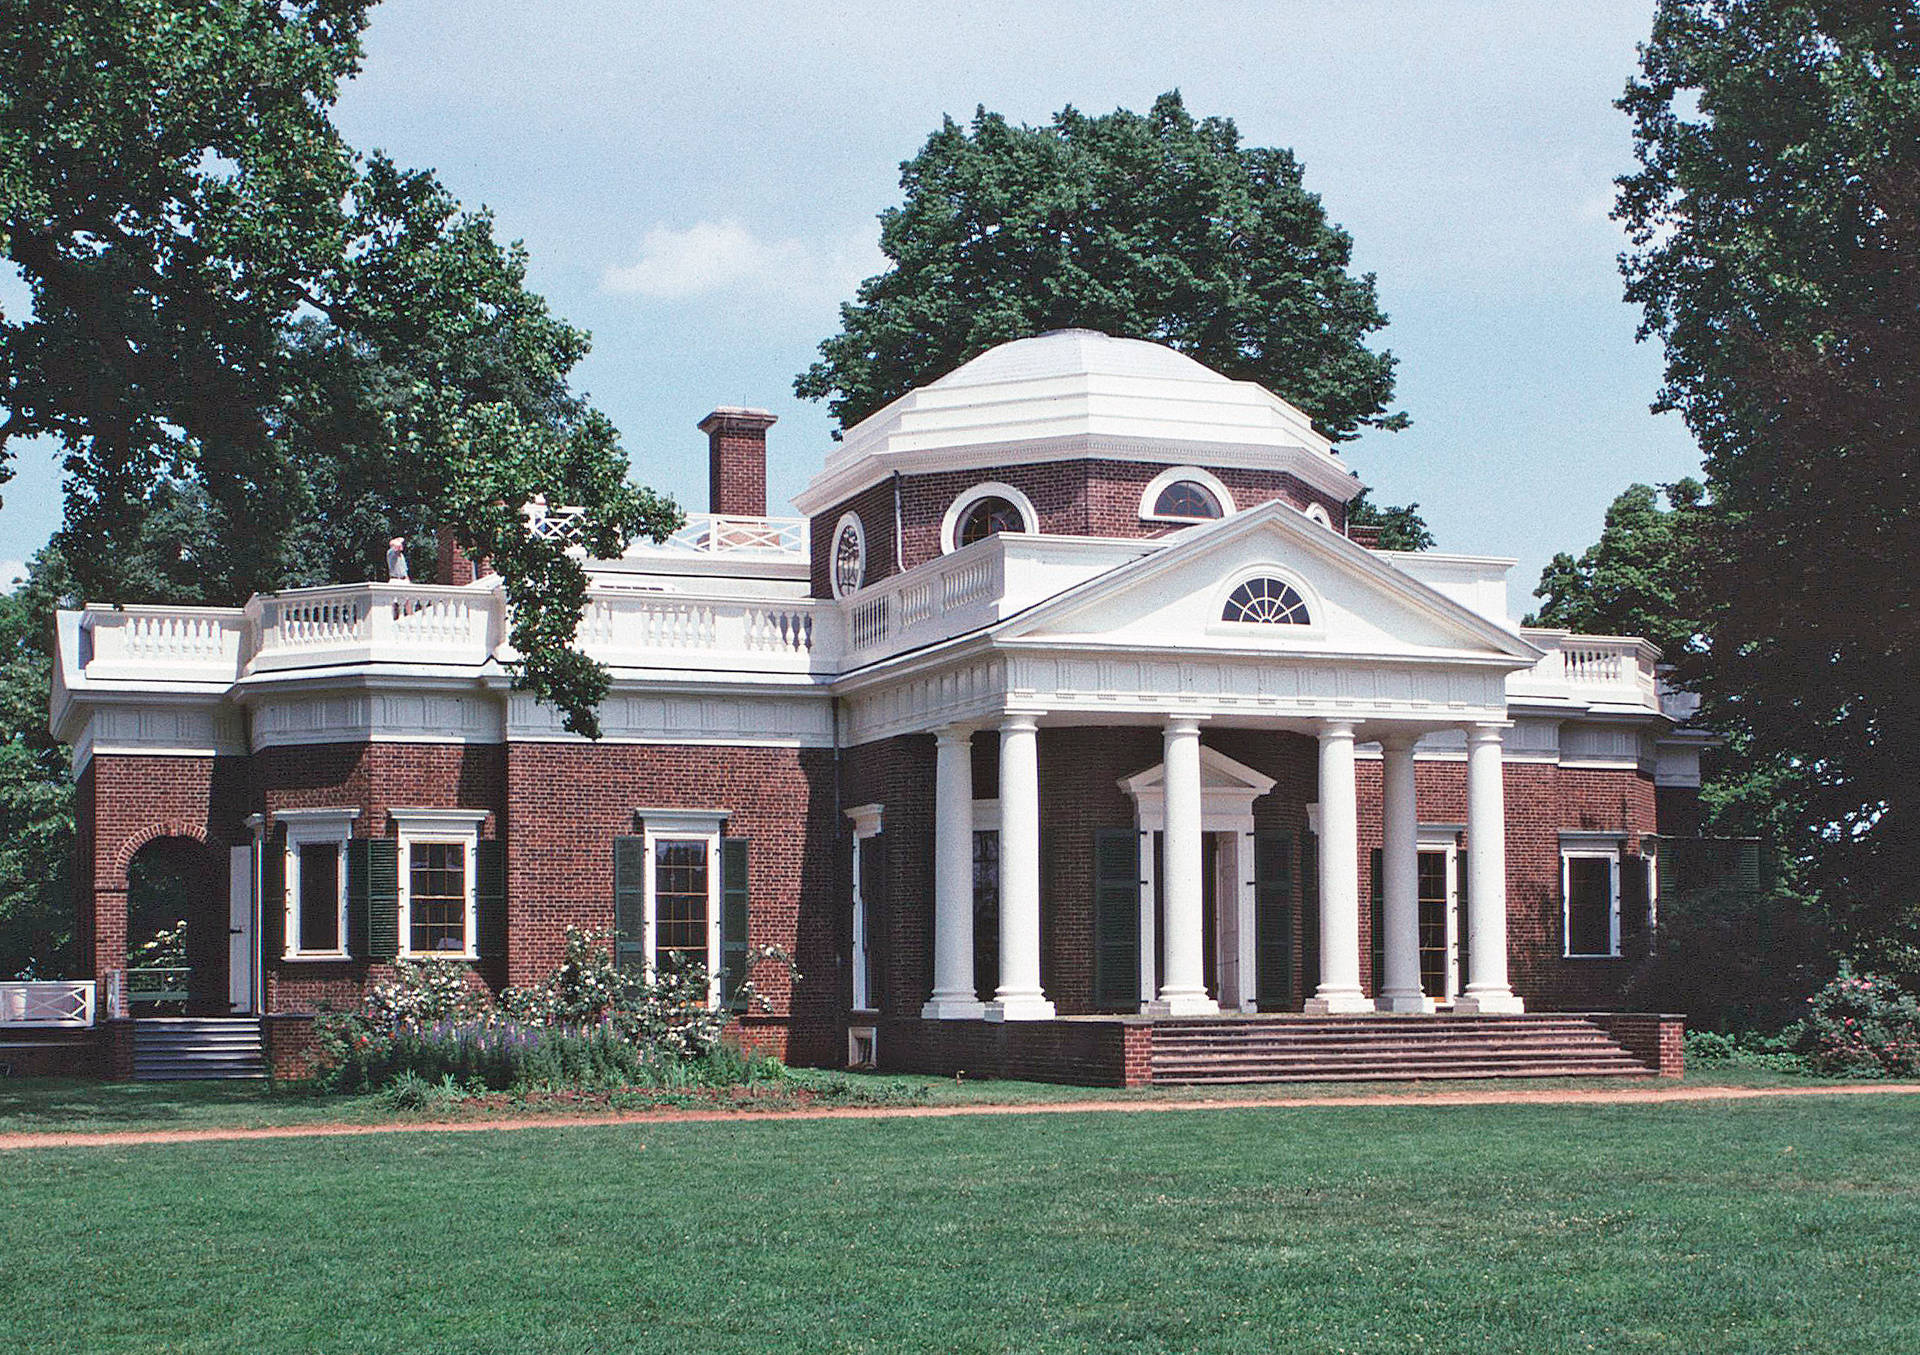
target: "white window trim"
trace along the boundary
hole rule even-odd
[[[645,968],[649,979],[657,972],[657,844],[663,841],[700,841],[706,844],[708,865],[707,934],[708,1007],[717,1007],[720,997],[722,876],[721,839],[731,811],[715,810],[643,809],[634,811],[644,839],[643,924]]]
[[[1460,836],[1465,826],[1456,824],[1420,824],[1417,829],[1417,853],[1445,853],[1446,904],[1444,994],[1435,1001],[1447,1006],[1457,1000],[1465,985],[1465,975],[1460,973],[1459,948],[1461,933],[1465,923],[1460,906],[1459,891]]]
[[[1609,847],[1563,844],[1561,852],[1562,876],[1563,959],[1616,959],[1621,957],[1621,851],[1617,844]],[[1609,864],[1609,950],[1605,952],[1575,952],[1571,946],[1571,861],[1577,858],[1606,860]]]
[[[973,485],[955,498],[947,510],[941,525],[941,549],[943,554],[948,554],[959,548],[956,539],[961,523],[971,506],[983,498],[1000,497],[1012,504],[1021,515],[1025,534],[1039,534],[1037,513],[1030,499],[1020,490],[1002,482],[987,481]]]
[[[1195,524],[1219,520],[1211,518],[1160,514],[1153,511],[1160,494],[1173,484],[1183,481],[1193,481],[1208,490],[1220,505],[1223,517],[1234,515],[1237,510],[1232,494],[1216,476],[1201,468],[1190,466],[1181,466],[1166,470],[1149,482],[1142,493],[1138,516],[1144,522]]]
[[[1330,514],[1324,506],[1318,502],[1310,503],[1302,512],[1306,517],[1331,530],[1333,526]]]
[[[835,525],[828,549],[828,572],[832,595],[837,599],[850,596],[866,585],[868,570],[868,553],[864,522],[857,512],[849,511],[844,513]],[[860,549],[860,583],[854,589],[843,589],[838,572],[838,544],[843,533],[849,525],[853,526],[858,537]]]
[[[1294,571],[1271,562],[1242,569],[1229,576],[1215,591],[1208,615],[1207,631],[1212,634],[1240,636],[1259,635],[1300,639],[1323,639],[1326,632],[1326,604],[1319,594]],[[1306,603],[1310,621],[1306,625],[1224,620],[1224,612],[1233,592],[1242,585],[1257,578],[1272,578],[1292,587]]]
[[[487,816],[487,811],[416,808],[393,808],[388,811],[398,831],[399,937],[398,954],[404,958],[467,960],[477,960],[477,907],[476,876],[479,829]],[[411,850],[414,845],[442,845],[461,845],[464,849],[463,885],[465,894],[464,945],[463,950],[415,952],[411,946]]]
[[[853,824],[853,846],[851,891],[852,929],[852,1011],[862,1013],[878,1011],[872,1002],[871,959],[866,946],[866,901],[863,891],[863,856],[867,843],[883,832],[884,808],[877,804],[868,804],[849,809],[846,814]]]
[[[353,821],[360,815],[358,808],[323,808],[282,810],[274,817],[287,825],[285,852],[283,912],[284,923],[282,960],[293,961],[336,961],[349,958],[347,920],[347,872],[346,851]],[[301,916],[300,847],[331,843],[337,845],[336,888],[337,948],[311,952],[299,948]]]

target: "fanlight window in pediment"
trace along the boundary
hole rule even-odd
[[[1282,580],[1267,576],[1259,576],[1242,582],[1229,596],[1223,610],[1222,620],[1226,622],[1271,625],[1311,625],[1312,621],[1306,601],[1296,589]]]
[[[1178,480],[1161,490],[1153,505],[1153,517],[1161,518],[1203,520],[1220,518],[1223,514],[1222,506],[1216,496],[1202,484],[1193,480]]]

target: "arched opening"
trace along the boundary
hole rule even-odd
[[[134,856],[128,867],[127,962],[127,999],[132,1015],[223,1016],[229,1014],[229,913],[222,853],[187,837],[162,837],[144,844]]]

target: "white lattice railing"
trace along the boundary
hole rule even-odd
[[[90,1027],[94,1024],[96,987],[94,981],[17,981],[0,983],[0,1027],[22,1028],[41,1027]]]
[[[688,514],[682,527],[660,543],[641,539],[630,544],[625,553],[628,559],[663,553],[741,553],[804,560],[810,555],[808,519],[800,518],[753,517],[700,513]],[[579,544],[585,509],[571,506],[551,508],[536,500],[523,509],[530,533],[538,539],[560,542],[571,546]]]

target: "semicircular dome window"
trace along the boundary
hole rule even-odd
[[[1256,624],[1309,625],[1311,620],[1306,602],[1295,588],[1281,580],[1270,577],[1256,577],[1241,584],[1230,594],[1221,616],[1224,621]]]
[[[1221,506],[1214,494],[1203,485],[1194,480],[1180,480],[1169,485],[1161,491],[1154,504],[1153,512],[1155,517],[1194,519],[1217,519],[1223,515]]]
[[[1024,532],[1024,519],[1019,509],[1007,499],[996,496],[987,496],[980,499],[968,507],[956,534],[956,546],[965,547],[995,534]]]

